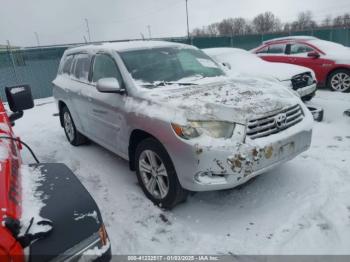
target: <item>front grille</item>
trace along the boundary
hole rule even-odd
[[[292,85],[293,90],[297,90],[304,87],[308,86],[314,83],[314,80],[310,72],[305,72],[307,73],[300,74],[295,76],[291,79]]]
[[[247,131],[247,135],[252,139],[264,137],[281,132],[283,130],[287,129],[292,126],[302,121],[304,117],[304,114],[299,104],[294,106],[290,107],[280,111],[280,112],[261,118],[256,119],[248,121]]]

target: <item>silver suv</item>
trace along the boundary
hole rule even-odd
[[[62,126],[70,143],[75,146],[85,143],[88,139],[92,140],[129,161],[131,170],[136,170],[138,180],[146,196],[156,204],[169,209],[185,199],[189,191],[206,191],[232,188],[296,156],[310,147],[312,132],[312,116],[300,99],[284,87],[255,78],[228,78],[218,64],[201,51],[194,47],[176,43],[147,41],[133,41],[76,47],[68,50],[64,53],[54,85],[54,96],[57,102]]]

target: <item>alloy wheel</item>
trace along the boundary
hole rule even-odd
[[[159,199],[164,199],[167,195],[169,191],[169,180],[165,165],[159,156],[154,152],[150,150],[146,150],[141,153],[139,160],[139,169],[142,181],[147,190],[154,198]]]
[[[350,87],[350,77],[347,73],[341,72],[340,72],[336,74],[331,78],[331,86],[333,90],[341,92],[347,91]]]
[[[65,112],[64,115],[64,128],[68,138],[71,143],[74,139],[75,132],[74,129],[73,122],[69,113],[67,112]]]

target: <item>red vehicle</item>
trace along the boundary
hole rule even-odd
[[[29,86],[22,85],[6,89],[7,100],[12,113],[8,115],[0,100],[0,227],[0,261],[11,261],[15,262],[30,261],[76,261],[83,257],[88,256],[88,260],[107,261],[111,260],[111,251],[110,244],[99,209],[93,199],[74,174],[63,164],[51,164],[40,163],[28,145],[27,145],[14,135],[12,128],[13,122],[23,116],[23,111],[34,106]],[[30,211],[30,225],[23,223],[23,217],[24,211],[35,209],[34,199],[38,193],[45,196],[42,200],[43,205],[38,216],[32,216]],[[27,179],[24,175],[34,175],[34,171],[40,173],[37,191],[26,190],[28,185],[23,183]],[[23,145],[29,149],[37,163],[29,165],[22,164],[20,153]],[[33,170],[33,173],[22,172],[25,170]],[[30,202],[28,206],[21,205]],[[44,226],[42,231],[38,226]]]
[[[318,39],[318,38],[306,36],[295,36],[275,39],[264,42],[261,46],[251,51],[258,55],[263,59],[270,62],[278,62],[298,65],[310,68],[315,72],[319,86],[325,86],[334,91],[346,92],[350,92],[350,49],[340,44],[328,41]]]

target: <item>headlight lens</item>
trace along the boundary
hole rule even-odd
[[[314,84],[314,79],[311,75],[308,79],[308,85],[310,85]]]
[[[187,126],[183,126],[175,124],[171,124],[176,134],[183,138],[188,139],[199,137],[200,135],[205,134],[211,137],[216,138],[231,138],[233,134],[235,127],[235,123],[226,122],[222,121],[189,121]]]

